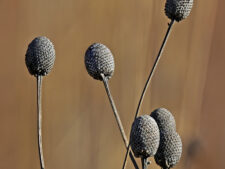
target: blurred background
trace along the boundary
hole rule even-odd
[[[114,75],[109,82],[110,88],[128,136],[140,95],[154,60],[156,56],[168,26],[169,20],[164,13],[164,7],[165,1],[151,0],[47,0],[0,0],[0,50],[1,54],[0,73],[1,82],[0,93],[0,169],[40,169],[37,144],[36,81],[29,73],[25,65],[25,54],[29,43],[37,36],[46,36],[54,43],[56,52],[56,60],[52,72],[44,78],[43,87],[43,143],[46,169],[101,169],[105,168],[110,169],[121,168],[125,153],[125,148],[118,129],[102,82],[92,79],[85,70],[84,61],[84,54],[89,45],[95,42],[100,42],[108,46],[114,55],[116,67]],[[175,24],[168,42],[144,101],[140,114],[149,114],[156,108],[165,107],[173,113],[177,122],[177,130],[183,139],[183,152],[181,162],[174,168],[181,169],[225,169],[224,157],[225,151],[225,116],[224,112],[225,98],[225,81],[224,77],[225,67],[225,50],[224,46],[225,40],[224,28],[225,2],[221,0],[205,1],[196,0],[190,16],[185,20]],[[150,159],[153,165],[148,168],[160,168],[155,165],[154,159]],[[127,168],[133,168],[129,158]]]

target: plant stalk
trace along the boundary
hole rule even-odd
[[[125,133],[124,130],[122,123],[120,118],[116,107],[112,96],[110,91],[108,83],[108,79],[106,78],[104,74],[101,74],[102,79],[104,84],[105,89],[109,99],[114,115],[116,119],[117,124],[119,128],[123,141],[127,149],[128,145],[128,141]],[[137,164],[131,151],[129,154],[135,168],[138,169],[139,169]]]
[[[160,59],[165,46],[168,38],[170,34],[174,21],[175,20],[171,20],[171,22],[169,23],[167,31],[161,46],[158,54],[156,58],[154,63],[147,80],[146,82],[140,98],[137,108],[134,119],[135,120],[138,115],[140,111],[140,108],[142,104],[145,94],[153,76],[156,68]],[[127,151],[125,157],[122,169],[125,169],[126,165],[127,157],[130,150],[130,143],[128,147],[127,146]]]
[[[38,133],[38,147],[39,153],[40,163],[41,169],[44,169],[45,168],[44,161],[43,151],[42,142],[42,114],[41,101],[42,91],[41,93],[42,87],[42,76],[37,76],[37,107],[38,119],[37,117],[38,121],[37,123],[38,127],[37,125]]]
[[[141,158],[142,165],[142,169],[147,169],[148,163],[147,158]]]

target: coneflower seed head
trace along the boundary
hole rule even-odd
[[[166,132],[172,130],[176,131],[176,123],[174,117],[170,111],[164,108],[157,108],[159,109],[155,109],[150,115],[153,119],[154,118],[159,128],[160,132]]]
[[[182,142],[180,137],[178,133],[176,132],[170,132],[166,133],[160,133],[160,144],[156,154],[154,156],[156,163],[164,169],[168,169],[174,167],[179,161],[181,157],[182,151]]]
[[[190,13],[193,6],[193,0],[167,0],[165,6],[165,13],[168,17],[169,18],[173,20],[176,20],[178,22],[186,18],[187,18]]]
[[[54,46],[50,40],[47,38],[42,36],[40,37],[36,37],[29,45],[25,57],[26,55],[25,59],[26,65],[31,75],[38,76],[44,76],[48,74],[51,70],[53,67],[55,59],[55,51]]]
[[[108,79],[110,79],[112,76],[114,72],[115,65],[113,56],[111,52],[105,45],[98,43],[94,43],[88,48],[85,54],[85,65],[88,72],[90,76],[91,76],[95,79],[100,80],[102,80],[101,74],[105,74],[103,75]]]
[[[151,156],[154,156],[158,148],[159,144],[160,137],[159,130],[157,124],[153,118],[148,115],[144,115],[136,118],[132,125],[131,133],[130,135],[130,139],[131,147],[133,152],[136,157],[147,158]]]

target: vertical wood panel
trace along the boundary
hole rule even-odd
[[[44,78],[43,95],[43,135],[44,150],[47,168],[85,169],[89,168],[96,169],[106,168],[110,169],[121,168],[125,153],[125,149],[119,132],[102,83],[93,79],[87,74],[84,64],[84,52],[92,42],[100,42],[106,44],[113,52],[116,64],[115,74],[109,83],[123,123],[128,136],[136,107],[144,84],[166,31],[168,20],[164,13],[164,1],[137,0],[113,0],[109,1],[101,0],[41,0],[37,1],[23,0],[1,0],[0,5],[0,44],[1,58],[0,75],[1,81],[0,94],[0,149],[0,169],[39,169],[39,164],[37,148],[36,123],[35,78],[29,75],[24,62],[27,46],[34,37],[44,35],[48,37],[53,41],[56,51],[56,62],[53,70],[50,75]],[[196,1],[192,13],[186,20],[175,24],[162,58],[142,107],[141,114],[149,114],[153,109],[163,106],[171,110],[176,117],[178,129],[184,142],[184,150],[181,163],[175,168],[214,168],[221,169],[225,167],[223,160],[224,149],[223,145],[224,139],[223,108],[225,95],[223,73],[224,54],[223,45],[225,41],[223,34],[224,27],[223,20],[225,14],[223,8],[224,2],[217,0],[212,1]],[[197,138],[199,140],[201,152],[191,158],[187,155],[191,142]],[[129,160],[128,168],[133,168]],[[152,168],[159,168],[153,163]]]

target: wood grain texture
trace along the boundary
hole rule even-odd
[[[46,169],[88,169],[102,169],[106,167],[110,169],[121,168],[125,151],[112,111],[107,99],[102,83],[91,78],[85,70],[84,55],[88,46],[94,42],[99,42],[109,46],[115,58],[115,74],[109,82],[112,94],[126,132],[128,136],[140,95],[167,28],[169,21],[164,13],[164,1],[134,0],[94,0],[41,0],[37,1],[21,0],[1,0],[0,5],[0,44],[1,58],[0,75],[1,81],[0,94],[0,148],[0,169],[39,169],[36,128],[36,84],[35,77],[30,76],[25,65],[25,55],[27,46],[34,37],[42,35],[47,37],[54,43],[56,52],[56,60],[53,70],[48,76],[43,78],[43,110],[43,144]],[[148,114],[157,107],[165,107],[174,113],[177,123],[177,129],[183,139],[184,147],[183,157],[176,169],[209,169],[213,168],[224,169],[225,165],[223,158],[224,153],[225,128],[223,107],[225,103],[224,75],[225,51],[223,45],[225,41],[224,30],[225,26],[224,21],[225,12],[223,8],[225,4],[222,0],[206,1],[200,1],[196,0],[191,15],[183,21],[175,24],[151,85],[147,92],[140,114]],[[152,164],[151,168],[159,168],[151,158]],[[132,168],[132,164],[129,159],[127,168]]]

